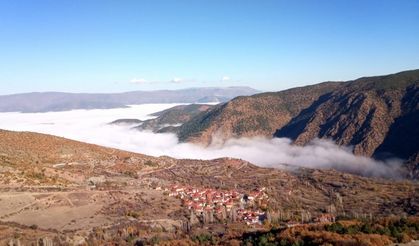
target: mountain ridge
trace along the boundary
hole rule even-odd
[[[236,98],[192,119],[176,129],[180,140],[208,145],[215,141],[224,141],[229,138],[261,136],[270,137],[284,137],[292,139],[295,144],[304,145],[316,138],[328,138],[340,145],[352,145],[355,154],[382,158],[394,157],[406,160],[412,177],[418,177],[419,163],[416,158],[419,151],[419,133],[416,126],[419,125],[419,70],[410,70],[388,75],[365,77],[345,82],[326,82],[318,84],[294,88],[278,92],[270,92]]]
[[[340,86],[341,82],[325,82],[318,84],[294,88],[278,92],[267,92],[254,95],[251,97],[238,97],[224,104],[217,106],[205,114],[201,114],[190,121],[179,127],[178,134],[181,141],[203,142],[208,145],[212,140],[212,136],[214,132],[219,132],[223,139],[227,139],[231,137],[239,137],[244,136],[248,137],[262,135],[271,136],[275,130],[285,124],[303,108],[309,105],[322,94],[329,92]],[[214,119],[220,122],[229,121],[228,124],[219,126],[210,124]],[[278,118],[276,117],[278,113],[283,114]],[[248,125],[243,125],[247,122],[251,123]],[[246,118],[246,114],[252,116]],[[300,97],[294,95],[299,93]],[[252,114],[248,114],[251,109]]]

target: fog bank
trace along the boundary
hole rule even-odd
[[[176,158],[211,159],[222,157],[231,157],[243,159],[260,166],[271,167],[281,167],[285,164],[311,168],[331,168],[342,171],[361,174],[369,176],[398,177],[398,169],[401,164],[400,160],[377,161],[370,158],[353,155],[350,148],[338,146],[331,141],[318,139],[314,140],[304,147],[292,145],[291,140],[284,138],[269,139],[260,137],[250,138],[231,139],[222,144],[212,145],[204,147],[188,143],[179,143],[175,134],[158,134],[147,131],[132,130],[130,125],[110,125],[106,123],[123,118],[134,118],[143,120],[153,118],[147,115],[179,104],[147,104],[143,105],[136,105],[129,108],[88,110],[77,110],[61,112],[37,113],[0,113],[0,129],[23,131],[30,131],[50,134],[81,141],[125,150],[155,156],[168,155]]]

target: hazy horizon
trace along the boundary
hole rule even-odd
[[[236,86],[210,86],[194,87],[190,87],[175,89],[153,89],[145,90],[147,89],[142,90],[140,89],[127,91],[111,92],[89,92],[69,91],[38,91],[20,92],[8,94],[0,94],[0,96],[5,96],[22,94],[39,93],[56,93],[77,94],[120,94],[134,92],[145,92],[166,91],[177,91],[193,89],[199,89],[226,88],[250,88],[256,90],[260,92],[265,92],[255,88],[247,86],[242,86],[238,85]]]

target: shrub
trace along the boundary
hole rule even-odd
[[[29,227],[29,228],[34,230],[38,229],[38,226],[35,224],[34,224]]]

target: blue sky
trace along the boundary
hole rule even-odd
[[[138,90],[171,89],[208,86],[249,86],[262,90],[277,90],[329,80],[346,80],[368,75],[386,74],[419,67],[419,0],[370,1],[366,0],[295,1],[239,0],[190,0],[99,1],[87,0],[1,0],[0,5],[0,94],[37,91],[102,92]]]

